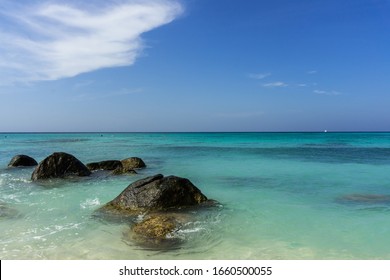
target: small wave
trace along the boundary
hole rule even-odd
[[[95,199],[87,199],[83,202],[80,203],[80,207],[83,209],[87,209],[94,208],[96,206],[101,205],[101,203],[99,199],[97,198],[93,198]]]

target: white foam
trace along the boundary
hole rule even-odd
[[[101,205],[101,203],[99,199],[97,198],[93,198],[95,199],[86,199],[84,202],[80,203],[80,207],[83,209],[87,209],[94,208],[96,206]]]

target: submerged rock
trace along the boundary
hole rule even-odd
[[[1,202],[0,203],[0,218],[10,219],[20,217],[21,215],[19,211],[11,207],[5,203]]]
[[[386,204],[390,203],[390,195],[374,194],[349,194],[351,195],[346,195],[338,198],[337,201],[343,203],[355,203],[374,204]]]
[[[141,235],[146,238],[161,239],[165,239],[168,234],[172,234],[177,227],[177,221],[173,216],[168,216],[156,215],[149,218],[139,223],[134,225],[132,229],[135,234]]]
[[[200,190],[189,181],[188,179],[174,176],[164,176],[160,174],[154,176],[148,177],[137,181],[131,184],[120,194],[114,199],[101,208],[102,211],[115,212],[119,214],[136,214],[145,212],[162,210],[177,209],[182,207],[198,205],[208,200],[206,196],[202,194]]]
[[[39,163],[39,164],[35,169],[32,175],[31,179],[34,181],[42,179],[57,178],[63,178],[69,176],[89,176],[91,173],[87,167],[73,155],[62,152],[57,152],[49,156]]]
[[[119,167],[114,170],[113,170],[111,174],[114,175],[120,175],[129,174],[131,175],[135,174],[139,174],[133,169],[124,169],[123,166],[121,166]]]
[[[107,160],[105,161],[104,161],[88,163],[86,166],[90,171],[101,170],[114,170],[122,167],[122,165],[121,161],[117,160]]]
[[[8,167],[27,167],[34,166],[38,165],[37,161],[33,158],[29,156],[25,155],[15,155],[11,160],[8,165]]]
[[[130,229],[123,233],[123,238],[125,242],[129,242],[148,249],[163,250],[170,250],[178,248],[185,240],[183,234],[179,232],[188,225],[195,222],[197,218],[189,213],[175,212],[158,212],[147,216],[141,221],[131,226]]]

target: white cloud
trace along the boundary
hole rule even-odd
[[[249,76],[250,78],[260,80],[265,78],[271,75],[271,73],[252,73],[254,74],[249,74]]]
[[[263,84],[263,87],[272,88],[283,87],[287,87],[288,85],[286,83],[278,81],[279,82],[275,82],[267,83]]]
[[[317,90],[312,91],[317,94],[324,95],[333,96],[340,95],[341,93],[337,91],[333,91],[333,90],[331,91]]]
[[[308,73],[306,74],[317,74],[318,71],[316,70],[311,70],[306,72]]]
[[[0,12],[2,19],[7,23],[0,30],[0,80],[10,82],[21,81],[52,80],[75,76],[79,74],[103,68],[132,65],[143,49],[144,45],[140,36],[144,33],[172,21],[182,13],[183,7],[175,0],[152,0],[144,1],[126,0],[118,1],[105,1],[99,9],[98,5],[92,6],[75,6],[66,5],[56,1],[51,1],[39,5],[25,4],[21,6],[4,5],[5,9]]]

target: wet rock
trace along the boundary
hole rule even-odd
[[[61,152],[57,152],[49,156],[39,163],[39,164],[35,169],[32,175],[31,179],[34,181],[42,179],[57,178],[64,178],[70,176],[89,176],[91,173],[87,167],[80,161],[72,155],[65,153]]]
[[[123,170],[132,170],[136,169],[145,168],[146,166],[146,165],[142,159],[137,157],[132,157],[125,159],[121,160]]]
[[[119,214],[135,214],[147,212],[174,209],[178,209],[184,207],[198,205],[208,200],[206,196],[202,194],[200,190],[189,181],[188,179],[174,176],[164,176],[160,174],[154,176],[148,177],[137,181],[131,184],[120,194],[114,199],[101,208],[102,211],[115,212]]]
[[[175,234],[183,225],[183,221],[180,220],[180,216],[174,214],[170,214],[158,213],[148,217],[142,221],[133,225],[128,231],[124,233],[124,240],[149,249],[173,249],[180,245],[184,241],[179,236]]]
[[[90,171],[101,170],[114,170],[118,168],[122,168],[122,164],[121,161],[117,160],[108,160],[104,161],[88,163],[86,166]]]
[[[121,165],[112,172],[112,175],[121,175],[128,174],[133,175],[131,174],[136,174],[138,173],[134,170],[137,169],[145,168],[147,166],[146,165],[142,159],[137,157],[129,157],[131,158],[124,159],[120,161],[121,163]]]
[[[160,239],[166,239],[168,234],[172,234],[177,227],[177,221],[173,217],[169,216],[153,216],[139,223],[134,225],[133,232],[139,235],[141,235],[147,238]]]
[[[37,161],[31,157],[26,155],[15,155],[11,160],[8,165],[8,167],[27,167],[34,166],[38,165]]]
[[[114,170],[113,170],[111,174],[114,175],[122,175],[126,174],[133,175],[138,173],[135,170],[131,169],[125,169],[121,166],[119,167]]]

